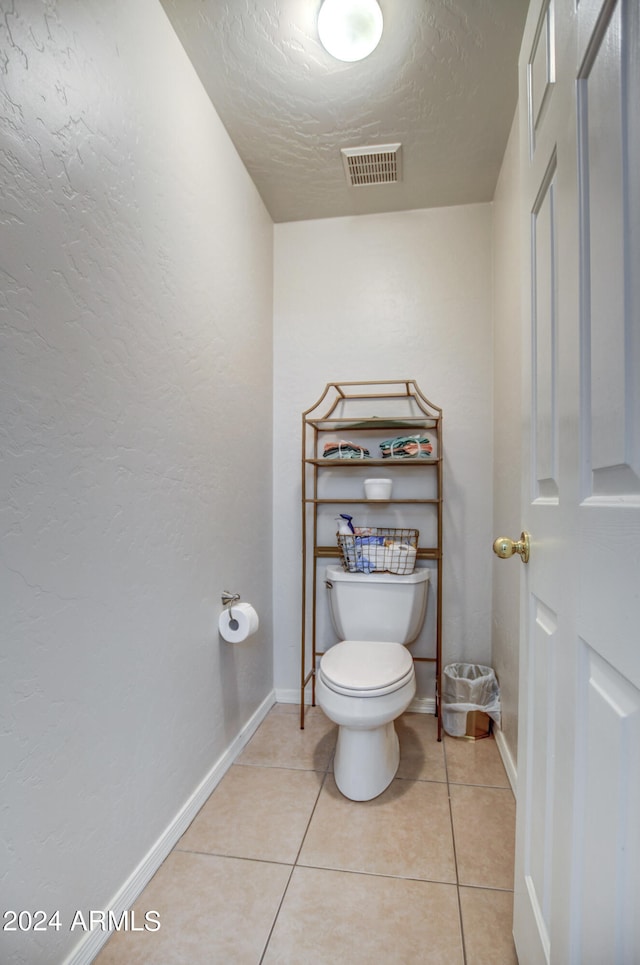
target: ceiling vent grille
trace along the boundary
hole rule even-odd
[[[341,149],[344,167],[349,184],[354,187],[395,183],[401,180],[401,143]]]

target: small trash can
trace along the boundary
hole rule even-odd
[[[450,736],[477,739],[490,736],[493,721],[500,727],[501,705],[499,687],[495,672],[492,668],[483,665],[462,663],[454,663],[446,666],[443,672],[442,712],[444,729]]]

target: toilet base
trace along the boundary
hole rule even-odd
[[[387,788],[395,776],[399,765],[399,740],[392,720],[378,727],[371,729],[356,729],[343,725],[339,726],[334,763],[334,775],[337,787],[345,797],[355,801],[365,801],[375,798]]]

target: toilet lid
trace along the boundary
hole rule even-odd
[[[320,668],[324,681],[330,688],[339,693],[358,695],[380,695],[398,689],[411,679],[414,673],[413,660],[407,648],[396,642],[343,641],[332,647],[322,655]]]

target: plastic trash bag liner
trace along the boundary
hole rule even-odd
[[[467,721],[467,713],[471,711],[483,711],[499,726],[501,721],[501,708],[499,688],[495,672],[492,668],[482,665],[462,663],[455,663],[445,666],[443,673],[443,722],[445,731],[451,736],[465,736]]]

